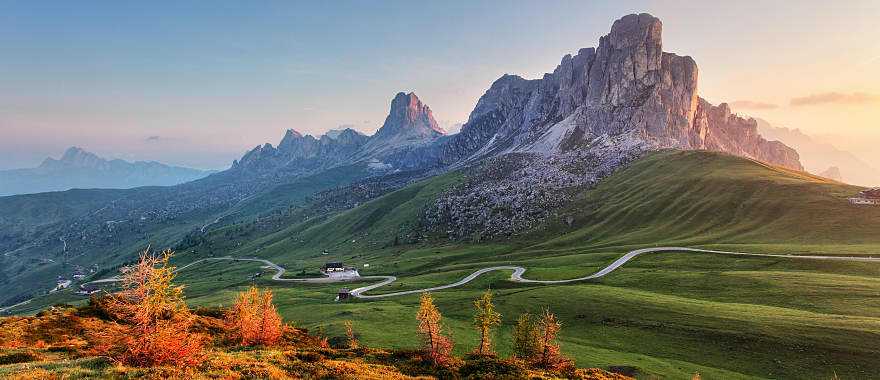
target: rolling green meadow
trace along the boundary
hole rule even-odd
[[[649,154],[586,191],[538,229],[522,235],[480,243],[436,237],[406,241],[404,232],[417,228],[420,212],[441,193],[464,180],[466,173],[454,172],[420,181],[349,210],[306,220],[266,234],[244,231],[235,224],[218,227],[207,234],[207,242],[178,252],[176,262],[179,266],[210,255],[266,258],[287,268],[286,276],[313,275],[325,261],[342,261],[359,269],[362,275],[396,275],[398,281],[371,294],[424,288],[453,282],[483,267],[513,264],[527,268],[524,277],[532,279],[565,279],[591,274],[632,249],[654,246],[684,246],[757,253],[880,256],[880,208],[851,206],[845,199],[859,188],[726,155],[703,152],[665,151]],[[511,354],[510,330],[518,315],[551,309],[563,323],[561,337],[562,351],[576,360],[578,366],[614,367],[642,378],[686,379],[698,371],[704,379],[800,378],[805,379],[867,379],[880,377],[880,263],[672,252],[642,255],[600,280],[564,285],[521,284],[509,281],[510,272],[491,272],[459,288],[434,293],[459,355],[474,348],[478,339],[472,324],[472,300],[491,288],[504,322],[496,337],[501,355]],[[350,320],[364,345],[405,348],[418,345],[415,316],[419,295],[372,300],[333,301],[340,287],[358,287],[370,282],[317,285],[273,282],[270,270],[252,262],[209,262],[188,268],[177,275],[191,306],[229,305],[238,292],[253,284],[274,290],[277,307],[287,321],[334,338],[344,335],[343,321]],[[32,313],[54,303],[86,301],[67,290],[22,306],[16,312]],[[252,274],[266,272],[253,281]],[[570,215],[574,223],[562,222]]]

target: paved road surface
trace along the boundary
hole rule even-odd
[[[638,256],[647,253],[672,252],[688,252],[757,257],[768,257],[792,259],[815,260],[853,261],[864,262],[880,262],[880,258],[868,257],[767,254],[760,254],[699,249],[680,247],[652,247],[630,251],[599,271],[588,276],[563,280],[539,280],[522,278],[527,269],[519,266],[497,266],[480,269],[456,282],[444,285],[429,288],[372,295],[363,294],[369,291],[391,284],[398,279],[394,276],[365,276],[342,279],[325,277],[317,278],[281,278],[285,272],[284,268],[268,260],[255,258],[244,258],[222,257],[200,259],[177,269],[178,272],[203,262],[224,260],[229,261],[250,261],[263,263],[276,271],[271,279],[278,282],[323,283],[352,282],[366,280],[383,280],[378,283],[351,290],[351,295],[356,298],[367,299],[375,299],[393,297],[447,289],[458,287],[466,284],[486,273],[496,271],[512,271],[511,281],[523,283],[546,284],[562,284],[597,279],[607,275]],[[117,277],[89,282],[89,284],[120,281]]]
[[[430,288],[373,295],[364,295],[363,293],[394,282],[395,278],[391,276],[381,283],[355,289],[351,291],[352,296],[365,299],[374,299],[392,297],[446,289],[461,286],[488,272],[513,270],[510,281],[524,283],[547,284],[564,284],[601,278],[617,269],[636,257],[642,254],[660,252],[690,252],[745,256],[772,257],[791,259],[826,260],[880,262],[880,258],[866,257],[838,256],[792,255],[770,254],[759,254],[710,250],[680,247],[653,247],[635,250],[629,252],[597,272],[588,276],[563,280],[541,280],[527,279],[522,277],[526,269],[519,266],[497,266],[480,269],[458,281],[454,283]]]

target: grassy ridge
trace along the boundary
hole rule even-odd
[[[524,285],[507,282],[508,273],[493,273],[461,288],[436,293],[437,301],[458,343],[457,350],[461,354],[471,349],[477,339],[472,329],[470,301],[489,286],[493,289],[505,323],[497,337],[502,354],[510,354],[510,328],[517,314],[526,311],[537,313],[546,305],[559,314],[565,325],[562,336],[563,348],[583,365],[598,366],[628,365],[638,367],[643,374],[658,374],[670,378],[683,378],[698,370],[707,378],[829,378],[833,370],[847,378],[863,378],[878,371],[875,343],[880,330],[878,311],[876,272],[841,275],[859,264],[827,268],[821,263],[765,258],[738,259],[694,254],[674,254],[643,257],[600,282],[557,286]],[[376,346],[405,348],[417,345],[414,315],[418,300],[416,295],[377,301],[336,304],[332,298],[340,285],[280,285],[260,279],[260,285],[274,287],[281,312],[287,318],[311,329],[323,326],[331,336],[342,336],[342,320],[353,320],[365,343]],[[226,279],[232,287],[212,292],[201,279],[208,273],[199,272],[198,280],[185,275],[193,303],[214,306],[231,302],[234,291],[243,288],[244,277]],[[448,270],[436,276],[403,277],[404,288],[437,284],[462,277],[467,272]],[[598,266],[606,257],[588,254],[556,257],[562,264],[588,262]],[[216,267],[207,278],[227,277],[233,268]]]
[[[566,232],[563,236],[548,240],[547,244],[560,247],[585,244],[594,245],[673,244],[708,244],[826,246],[835,246],[851,251],[863,251],[867,248],[876,248],[880,240],[875,227],[880,217],[880,208],[855,206],[848,203],[846,198],[856,194],[860,188],[827,180],[804,173],[795,172],[728,155],[698,151],[666,151],[649,155],[601,182],[595,190],[583,193],[567,210],[575,217],[576,231],[566,231],[559,225],[552,233]]]
[[[348,184],[368,176],[372,173],[363,165],[352,165],[333,168],[317,174],[295,179],[289,182],[276,186],[252,199],[242,203],[241,205],[230,211],[247,217],[251,217],[270,210],[289,207],[299,205],[310,196],[325,190]]]
[[[766,166],[749,160],[708,152],[657,152],[606,178],[596,189],[584,193],[559,215],[576,217],[572,227],[551,219],[546,229],[519,239],[474,245],[461,242],[393,242],[416,224],[422,209],[447,187],[463,179],[458,172],[428,179],[345,212],[314,219],[225,247],[223,254],[266,257],[285,266],[293,276],[298,270],[312,271],[325,261],[338,260],[363,268],[362,274],[395,274],[401,281],[378,292],[414,289],[452,282],[479,268],[496,264],[516,264],[526,267],[528,278],[561,279],[589,274],[632,248],[655,245],[687,245],[772,253],[870,254],[880,252],[880,234],[876,234],[880,208],[855,207],[845,200],[859,188]],[[492,273],[461,288],[440,292],[435,296],[462,354],[471,348],[475,338],[471,325],[470,301],[489,286],[493,289],[505,321],[498,338],[502,354],[510,354],[509,333],[516,315],[524,311],[537,312],[547,305],[563,318],[562,347],[582,366],[635,366],[643,376],[658,375],[668,378],[686,378],[698,371],[706,378],[829,378],[835,372],[843,378],[869,378],[880,371],[875,343],[880,337],[880,267],[874,264],[757,257],[750,258],[688,253],[667,253],[642,256],[602,280],[561,286],[515,284],[506,280],[510,273]],[[332,300],[340,285],[276,284],[262,277],[257,284],[274,287],[280,310],[286,318],[309,328],[324,326],[330,335],[341,335],[343,320],[353,320],[365,344],[392,347],[416,346],[415,323],[416,295],[369,302],[336,303]],[[180,274],[193,305],[229,304],[233,293],[251,282],[246,278],[259,268],[249,264],[217,264]],[[205,254],[197,248],[180,256],[181,264]]]
[[[333,217],[289,228],[260,242],[266,246],[259,254],[298,268],[318,267],[325,260],[338,259],[358,266],[372,264],[362,274],[396,274],[401,281],[377,292],[408,290],[452,282],[483,266],[512,263],[528,267],[527,277],[553,279],[570,278],[595,271],[629,249],[649,245],[695,245],[747,251],[786,253],[859,254],[879,252],[880,238],[873,227],[880,219],[880,209],[852,206],[846,201],[858,188],[725,155],[705,152],[660,152],[649,155],[603,181],[596,189],[584,193],[560,215],[575,215],[572,228],[550,220],[548,230],[517,240],[478,245],[455,243],[396,246],[369,244],[389,241],[405,226],[415,224],[422,206],[446,184],[456,183],[458,174],[432,178]],[[508,274],[494,273],[458,289],[441,292],[437,297],[463,353],[474,337],[470,327],[470,301],[488,286],[498,291],[499,308],[505,316],[504,337],[517,313],[550,307],[564,318],[563,347],[583,365],[632,365],[643,373],[681,379],[699,370],[706,378],[829,378],[834,371],[850,379],[880,372],[874,343],[880,336],[880,304],[873,295],[880,291],[880,268],[871,264],[675,253],[644,256],[597,283],[550,286],[513,284],[505,280]],[[331,301],[338,286],[294,286],[278,288],[284,314],[310,327],[325,325],[331,333],[341,333],[341,320],[351,319],[361,326],[367,344],[402,347],[415,346],[414,324],[415,296],[339,305]],[[200,290],[194,302],[227,303],[227,295]],[[510,353],[509,343],[501,343],[501,352]],[[244,247],[240,254],[253,253],[253,247]],[[320,255],[321,249],[330,249],[330,255]]]
[[[308,268],[317,268],[326,260],[378,253],[380,256],[394,249],[395,239],[401,248],[407,240],[405,235],[417,222],[421,210],[440,193],[463,178],[458,172],[421,181],[366,203],[356,208],[339,213],[321,216],[266,235],[259,236],[226,246],[226,253],[249,256],[257,255],[275,260],[292,271]],[[203,247],[195,247],[192,259],[205,254]],[[235,227],[231,226],[215,232],[219,235]],[[330,255],[322,255],[325,250]]]

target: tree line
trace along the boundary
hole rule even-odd
[[[518,318],[512,332],[513,353],[512,360],[523,362],[532,367],[554,371],[570,370],[574,368],[574,362],[562,354],[557,338],[562,325],[554,314],[545,308],[540,315],[534,316],[528,313],[521,314]],[[452,354],[454,343],[451,337],[445,333],[441,313],[434,303],[433,294],[426,292],[421,295],[419,309],[417,313],[418,330],[423,342],[422,349],[434,364],[440,366],[448,366],[457,360]],[[474,309],[473,324],[479,336],[478,342],[471,352],[470,356],[497,357],[492,338],[493,332],[501,323],[501,314],[495,310],[492,291],[486,291],[473,302]]]
[[[93,333],[96,353],[113,358],[122,363],[141,366],[162,365],[187,366],[197,364],[203,357],[209,338],[193,330],[194,316],[185,303],[182,286],[173,284],[174,268],[170,263],[173,253],[170,249],[156,254],[147,249],[141,253],[138,261],[121,269],[119,291],[91,300],[117,322],[111,328]],[[273,302],[273,292],[252,287],[237,295],[235,303],[223,313],[223,334],[227,343],[243,346],[272,346],[278,343],[285,331],[291,328],[283,322]],[[561,354],[557,337],[562,325],[553,313],[546,309],[539,315],[523,314],[518,317],[512,333],[513,359],[533,367],[550,370],[562,370],[573,368],[573,361]],[[430,362],[441,367],[454,365],[459,359],[452,355],[454,343],[444,326],[441,313],[435,304],[431,293],[426,292],[421,295],[416,318],[418,322],[417,330],[422,342],[421,351]],[[495,309],[492,291],[487,291],[474,301],[473,325],[480,337],[470,355],[481,357],[497,357],[493,339],[494,331],[501,325],[502,315]],[[351,321],[345,321],[344,325],[349,349],[360,348]]]

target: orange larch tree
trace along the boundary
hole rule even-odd
[[[284,326],[281,318],[273,302],[273,295],[271,290],[262,291],[252,286],[249,290],[239,293],[236,302],[226,315],[226,325],[232,339],[241,345],[246,346],[259,345],[272,346],[278,343],[283,333]]]
[[[359,343],[357,339],[356,335],[354,331],[352,321],[347,320],[343,323],[346,330],[346,335],[348,339],[348,348],[353,349],[359,349]]]
[[[417,319],[419,322],[418,331],[423,338],[425,351],[433,362],[437,365],[447,365],[452,359],[451,352],[453,347],[453,343],[451,339],[443,334],[441,321],[442,316],[434,304],[433,299],[430,293],[426,292],[421,295],[420,302],[420,307],[417,314]]]
[[[513,338],[513,349],[514,357],[523,360],[531,360],[536,357],[540,351],[540,341],[541,335],[535,319],[528,313],[523,313],[518,318],[512,332]]]
[[[540,330],[539,355],[537,362],[541,367],[552,370],[560,370],[567,369],[573,366],[573,362],[561,354],[559,345],[556,341],[558,333],[561,329],[561,324],[556,317],[549,309],[545,309],[538,324]]]
[[[475,314],[474,315],[474,324],[477,329],[480,336],[480,340],[479,345],[475,348],[474,352],[481,355],[494,355],[494,352],[491,337],[492,329],[501,324],[501,314],[495,311],[494,305],[492,302],[492,292],[487,290],[482,296],[474,301]]]
[[[122,268],[120,278],[120,291],[107,296],[106,310],[121,323],[115,328],[96,333],[106,345],[108,354],[127,364],[142,366],[163,365],[187,366],[197,364],[202,358],[205,339],[202,335],[189,332],[193,318],[184,300],[183,287],[173,284],[174,269],[169,262],[174,253],[170,250],[166,250],[159,254],[152,253],[149,247],[141,253],[138,263]]]

